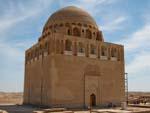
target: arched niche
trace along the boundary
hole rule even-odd
[[[118,51],[118,49],[116,47],[112,47],[110,53],[111,53],[110,57],[111,55],[111,60],[116,61],[118,60],[118,54],[119,56]]]
[[[92,39],[92,34],[90,30],[88,28],[86,31],[86,38],[91,39]]]
[[[72,42],[71,41],[67,39],[65,42],[65,50],[68,51],[72,51]]]
[[[90,46],[90,54],[96,54],[96,46],[92,44]]]
[[[85,52],[85,48],[83,43],[81,42],[79,42],[78,45],[78,52],[80,53],[84,53]]]
[[[103,36],[102,31],[98,31],[96,34],[96,40],[101,41],[103,41]]]
[[[73,36],[81,36],[81,33],[79,28],[75,27],[73,29]]]
[[[101,56],[107,56],[107,48],[105,46],[101,46]]]

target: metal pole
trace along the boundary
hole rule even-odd
[[[84,92],[84,108],[86,108],[85,103],[85,72],[84,74],[84,90],[83,88]]]
[[[128,73],[125,73],[126,77],[125,75],[126,79],[126,96],[127,106],[128,104]]]

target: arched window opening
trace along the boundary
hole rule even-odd
[[[60,27],[64,27],[63,26],[62,22],[61,24],[59,24]]]
[[[117,49],[116,48],[112,48],[111,51],[111,57],[117,57]]]
[[[72,51],[72,42],[70,40],[66,40],[65,43],[65,50],[68,51]]]
[[[84,53],[84,47],[83,43],[79,42],[78,47],[78,52],[80,53]]]
[[[103,46],[101,48],[101,56],[107,56],[107,48]]]
[[[91,44],[90,47],[90,54],[96,54],[96,49],[95,45]]]
[[[90,30],[88,28],[86,31],[86,38],[91,39],[92,39],[92,34]]]
[[[28,54],[28,60],[32,59],[31,58],[31,54],[29,52]]]
[[[90,28],[93,28],[91,27],[93,26],[89,25]]]
[[[30,61],[32,58],[32,52],[30,50]]]
[[[71,35],[71,31],[72,30],[68,29],[67,34],[70,35]]]
[[[48,32],[48,35],[50,35],[50,32]]]
[[[80,36],[81,35],[80,31],[76,26],[73,30],[73,35],[76,36]]]
[[[118,61],[120,61],[121,57],[120,49],[118,49]]]
[[[82,24],[80,23],[78,23],[78,26],[82,26]]]
[[[102,40],[103,35],[102,37],[102,32],[100,31],[98,32],[97,33],[96,40],[102,41],[103,39]]]
[[[95,32],[93,32],[93,36],[95,37]]]
[[[56,23],[53,28],[53,32],[55,33],[58,32],[59,27]]]
[[[31,59],[33,59],[33,51],[31,51]]]

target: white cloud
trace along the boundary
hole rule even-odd
[[[131,75],[136,76],[148,76],[148,75],[150,72],[149,68],[150,70],[150,61],[149,63],[150,53],[148,52],[141,52],[139,53],[136,55],[135,54],[135,58],[129,63],[128,63],[126,67],[127,67],[126,70],[129,74],[129,75],[133,76]]]
[[[124,45],[125,49],[125,53],[126,69],[125,69],[128,74],[129,72],[129,90],[132,91],[150,91],[149,85],[150,85],[149,81],[146,79],[149,79],[150,70],[150,59],[149,61],[150,55],[150,22],[146,20],[150,20],[149,19],[147,15],[145,19],[144,17],[144,23],[143,27],[139,28],[138,30],[133,32],[133,33],[128,35],[126,39],[125,37],[122,41],[116,43],[120,43]]]
[[[111,4],[115,2],[117,0],[79,0],[68,2],[65,0],[60,0],[60,6],[62,7],[70,5],[76,6],[81,8],[89,12],[92,16],[96,16],[97,14],[101,12],[102,6]]]
[[[6,56],[12,59],[20,57],[24,57],[21,55],[23,55],[21,50],[17,49],[17,48],[12,46],[9,44],[4,42],[0,42],[0,54],[1,56],[5,56],[6,58]],[[15,45],[14,43],[13,45]]]
[[[0,60],[1,58],[0,65],[0,74],[1,78],[0,83],[0,90],[7,91],[22,91],[23,85],[23,80],[24,60],[24,56],[25,48],[29,47],[33,41],[34,40],[29,40],[27,39],[22,42],[20,41],[23,39],[19,38],[10,36],[11,35],[8,33],[13,33],[9,30],[13,29],[13,27],[21,23],[22,24],[28,20],[26,19],[33,19],[43,12],[46,8],[51,7],[51,4],[53,0],[33,0],[28,2],[31,2],[27,4],[23,3],[26,1],[17,1],[19,2],[8,1],[7,7],[4,9],[2,10],[6,10],[4,12],[0,14]],[[22,33],[18,33],[19,36]],[[13,40],[14,37],[17,40]],[[13,39],[9,40],[7,40],[11,38]]]
[[[10,72],[11,72],[19,77],[22,73],[23,69],[24,51],[23,49],[27,47],[29,44],[30,46],[32,42],[7,42],[3,40],[1,35],[4,34],[7,36],[11,37],[8,33],[9,30],[19,23],[20,23],[27,20],[28,19],[37,17],[42,11],[48,7],[51,7],[51,4],[53,0],[33,0],[27,5],[26,6],[23,2],[13,3],[13,1],[9,1],[10,3],[5,10],[6,10],[4,14],[1,13],[0,22],[0,56],[1,60],[0,64],[3,68],[0,69],[1,74],[2,76],[2,71],[4,76],[11,76]],[[137,31],[136,31],[128,36],[129,38],[124,39],[120,42],[118,42],[124,44],[127,57],[130,61],[126,63],[126,70],[129,74],[129,76],[131,75],[138,76],[142,76],[142,74],[147,75],[150,73],[148,69],[150,69],[150,65],[149,61],[150,55],[150,49],[149,51],[150,46],[149,41],[150,43],[150,22],[148,25],[149,19],[150,19],[148,14],[144,17],[146,18],[145,24],[142,28]],[[111,32],[117,30],[123,29],[124,25],[128,18],[124,14],[118,13],[116,13],[116,10],[107,9],[108,7],[117,1],[118,0],[78,0],[72,1],[60,0],[60,4],[62,7],[70,5],[74,5],[79,7],[89,12],[92,16],[97,17],[99,17],[104,21],[102,26],[100,26],[103,30],[107,32]],[[130,57],[127,56],[132,54],[133,55],[132,59],[128,58]],[[5,85],[9,84],[10,81],[6,81]],[[7,64],[5,68],[1,63]],[[0,87],[4,87],[4,85],[0,83]],[[98,20],[99,23],[102,20]],[[16,86],[18,85],[15,81],[13,82],[17,84]],[[22,83],[18,84],[22,86]],[[4,88],[0,88],[0,90],[2,89],[6,89]],[[11,64],[8,62],[12,62],[12,64]],[[10,68],[8,65],[11,65]],[[20,69],[18,72],[18,68]],[[136,50],[136,55],[135,53]],[[2,58],[3,55],[3,60]]]
[[[22,46],[21,49],[24,45],[24,47],[28,47],[27,46],[29,42],[25,41],[22,43],[15,42],[17,43],[11,42],[7,43],[7,41],[5,41],[5,38],[10,37],[8,33],[8,30],[9,32],[10,28],[13,28],[13,26],[21,22],[26,20],[26,19],[35,17],[36,16],[40,13],[46,8],[51,5],[52,1],[52,0],[48,1],[50,0],[34,0],[30,2],[29,5],[25,5],[25,3],[23,2],[17,2],[13,3],[12,1],[9,1],[8,6],[6,9],[5,14],[1,14],[0,23],[0,37],[1,35],[0,42],[0,53],[2,53],[6,55],[6,56],[10,56],[10,59],[12,55],[18,55],[23,53],[21,52],[19,52],[17,48],[13,46],[13,47],[10,45],[21,46]],[[1,37],[4,36],[6,37]]]
[[[149,63],[150,53],[150,24],[147,22],[143,27],[129,35],[128,34],[128,38],[124,39],[120,42],[119,43],[123,44],[125,48],[126,57],[128,61],[126,63],[126,72],[130,73],[129,74],[129,75],[134,76],[148,76],[150,72],[149,70],[150,68],[150,61]],[[130,56],[132,55],[132,56],[130,59],[129,56]]]
[[[111,32],[115,30],[119,30],[123,28],[123,25],[127,18],[123,16],[120,16],[120,13],[118,17],[118,14],[113,14],[116,12],[111,10],[112,11],[108,14],[105,14],[105,12],[104,12],[107,6],[108,8],[110,4],[111,5],[115,3],[116,3],[117,0],[77,0],[73,2],[66,2],[66,0],[60,0],[60,6],[62,7],[70,5],[74,5],[83,9],[88,12],[94,17],[99,17],[97,16],[101,17],[102,20],[104,20],[103,26],[101,25],[100,24],[100,29],[102,28],[103,31]],[[116,15],[116,17],[113,16]],[[107,9],[106,13],[107,11],[108,11]]]
[[[100,28],[104,31],[106,31],[109,32],[107,31],[111,32],[117,30],[119,30],[123,28],[123,25],[126,20],[126,17],[118,17],[114,19],[114,20],[107,23],[103,26],[100,26]]]
[[[146,25],[142,28],[134,33],[130,36],[129,37],[129,38],[123,40],[121,43],[123,43],[125,46],[126,51],[135,51],[135,49],[139,49],[140,50],[144,49],[148,47],[150,47],[150,42],[149,44],[150,40],[150,24],[148,24]]]
[[[35,1],[37,2],[33,1],[27,6],[28,5],[24,5],[24,2],[12,3],[12,1],[9,1],[9,5],[8,6],[5,10],[9,10],[4,13],[6,14],[1,14],[2,16],[0,19],[0,32],[1,34],[6,32],[6,30],[8,30],[14,26],[14,25],[27,19],[31,17],[34,17],[35,16],[44,10],[44,8],[49,7],[52,1],[53,0],[47,1],[49,0],[39,0]]]

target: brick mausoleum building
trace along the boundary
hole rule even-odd
[[[24,97],[24,103],[27,104],[44,105],[54,107],[86,107],[90,105],[95,106],[106,106],[111,103],[115,105],[120,105],[125,99],[125,93],[124,70],[124,47],[121,45],[105,42],[101,30],[99,30],[97,25],[93,18],[86,12],[76,7],[70,6],[59,10],[50,16],[43,29],[43,31],[37,43],[30,48],[25,52],[25,74]]]

